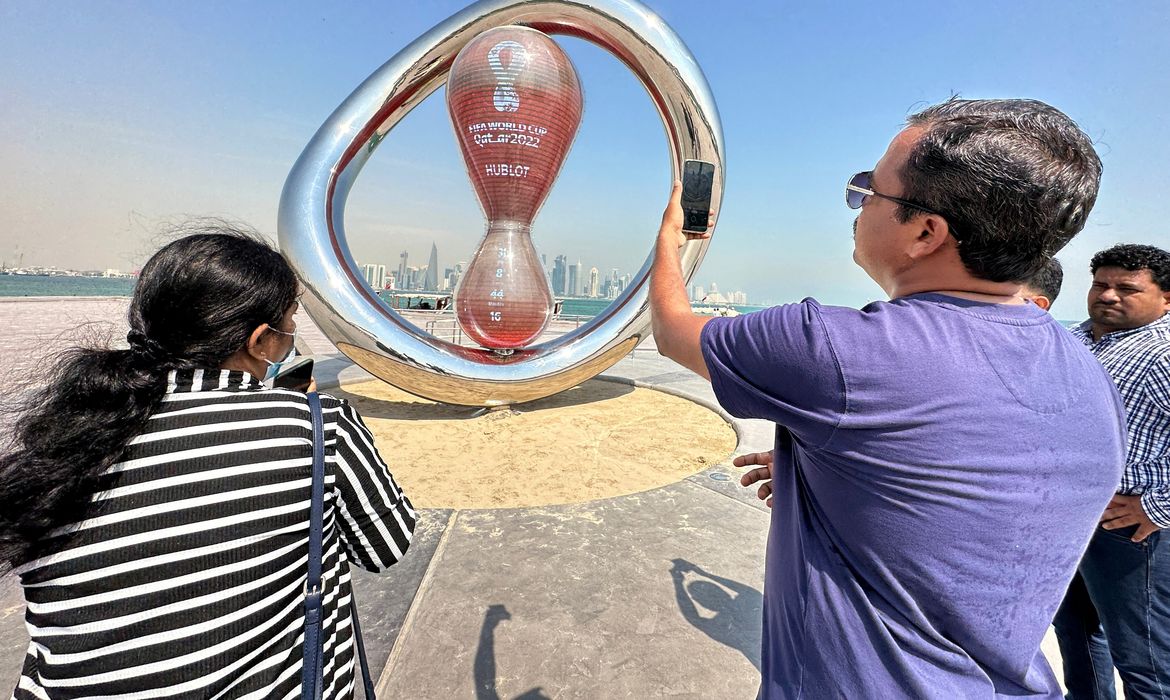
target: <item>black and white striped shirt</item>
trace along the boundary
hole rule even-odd
[[[31,640],[15,698],[294,698],[300,694],[303,630],[303,594],[307,571],[312,435],[306,396],[290,391],[267,389],[246,373],[223,370],[171,372],[166,395],[142,433],[132,441],[122,460],[107,471],[88,511],[77,522],[51,534],[41,557],[17,569],[27,602],[26,620]],[[417,517],[375,449],[370,432],[348,403],[323,394],[326,462],[323,582],[324,697],[345,698],[353,694],[354,672],[349,561],[375,572],[395,563],[408,547]]]

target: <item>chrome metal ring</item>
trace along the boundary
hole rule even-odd
[[[320,127],[290,172],[281,197],[278,226],[280,246],[305,286],[304,306],[325,335],[350,359],[377,377],[414,394],[447,403],[481,406],[505,405],[538,399],[568,389],[605,370],[631,351],[649,333],[648,282],[650,257],[625,290],[605,311],[575,331],[506,356],[450,343],[419,329],[394,311],[368,287],[345,242],[344,209],[353,182],[382,139],[405,115],[444,83],[454,57],[466,43],[486,29],[518,23],[544,32],[579,37],[604,48],[623,62],[645,86],[664,123],[671,162],[671,178],[680,178],[683,160],[696,159],[716,164],[711,207],[719,209],[724,175],[723,133],[715,103],[701,69],[680,38],[649,9],[635,0],[481,0],[447,19],[408,45],[363,82]],[[710,240],[688,242],[682,251],[683,276],[687,282],[698,268]]]

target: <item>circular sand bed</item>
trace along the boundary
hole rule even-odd
[[[375,436],[376,444],[399,484],[417,508],[511,508],[573,503],[638,492],[672,483],[727,458],[737,445],[735,433],[719,415],[693,402],[652,390],[607,381],[593,380],[561,394],[514,407],[489,411],[435,403],[413,396],[377,380],[350,384],[329,393],[350,400]]]

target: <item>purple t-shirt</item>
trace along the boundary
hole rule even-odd
[[[701,346],[719,403],[735,417],[770,419],[778,424],[764,596],[762,698],[1060,698],[1058,684],[1039,647],[1099,517],[1119,481],[1124,462],[1124,413],[1115,387],[1096,359],[1049,315],[1034,305],[993,305],[936,294],[921,294],[856,309],[822,306],[812,300],[706,324]]]

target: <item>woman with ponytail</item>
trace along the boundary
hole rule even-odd
[[[304,585],[307,567],[312,435],[306,394],[266,387],[260,380],[293,351],[298,284],[286,260],[255,235],[221,227],[180,238],[159,250],[143,268],[130,305],[128,350],[73,348],[61,354],[40,388],[4,423],[10,427],[0,458],[0,573],[13,569],[24,588],[31,641],[15,698],[100,697],[284,697],[297,694],[301,679]],[[349,561],[376,572],[398,561],[410,542],[416,515],[375,449],[371,434],[348,403],[322,394],[325,427],[326,477],[323,579],[324,698],[351,697],[354,671]]]

